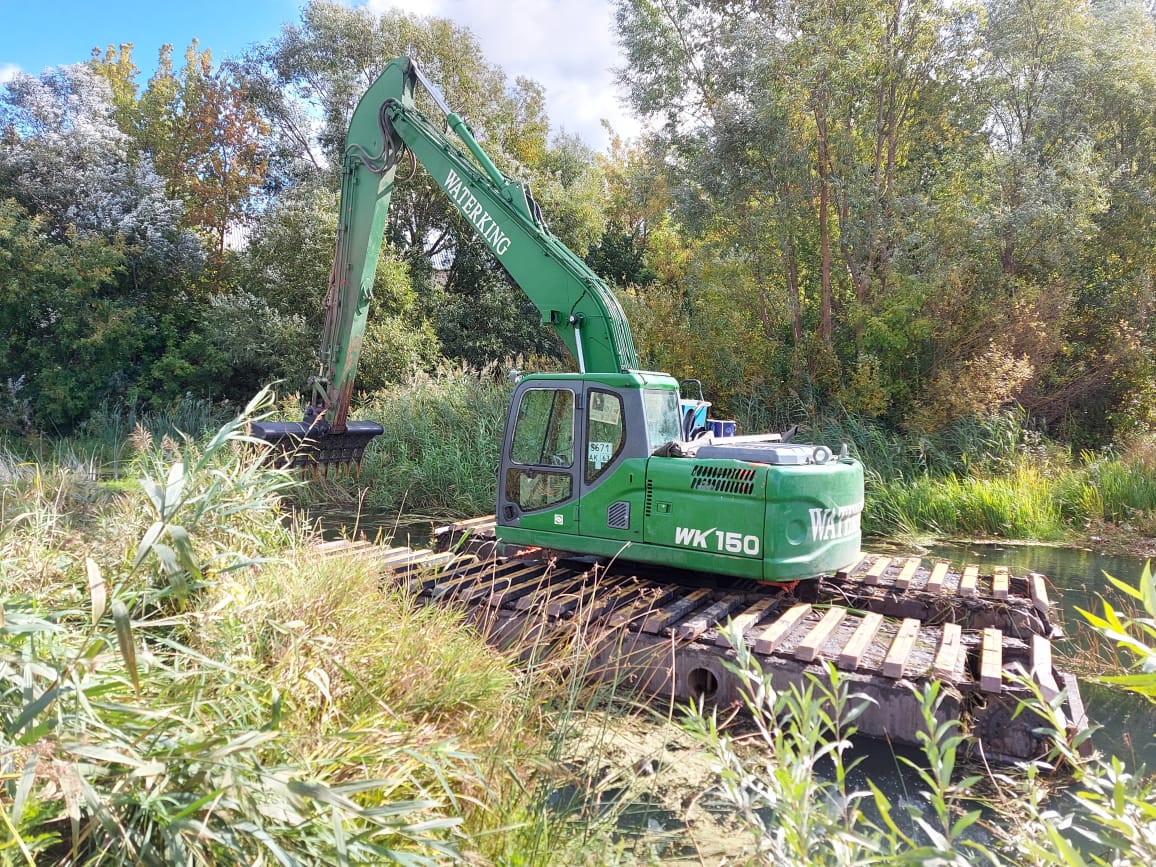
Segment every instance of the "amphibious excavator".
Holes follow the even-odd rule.
[[[1075,678],[1053,668],[1050,641],[1057,633],[1043,575],[1011,576],[1006,568],[924,563],[919,556],[873,556],[860,552],[864,469],[842,449],[797,443],[777,434],[730,436],[705,431],[705,400],[683,399],[675,377],[642,370],[623,311],[608,285],[551,233],[527,186],[504,175],[414,61],[404,57],[388,64],[353,113],[344,159],[337,247],[327,294],[321,368],[302,422],[255,423],[252,429],[295,466],[356,465],[381,425],[346,419],[391,195],[403,157],[425,168],[572,354],[577,372],[524,375],[513,390],[498,467],[496,514],[438,530],[438,552],[380,548],[367,542],[322,544],[320,551],[368,556],[387,580],[405,583],[430,604],[459,604],[496,644],[530,635],[529,648],[567,646],[561,636],[581,634],[597,675],[669,697],[737,701],[740,685],[730,666],[738,636],[780,689],[833,665],[843,670],[856,692],[875,699],[856,722],[862,733],[918,744],[923,722],[913,687],[934,680],[947,685],[938,718],[960,717],[989,757],[1026,758],[1047,750],[1038,717],[1018,710],[1029,691],[1017,678],[1026,670],[1047,700],[1064,703],[1073,734],[1087,726]],[[418,84],[428,91],[440,117],[430,120],[414,103]]]
[[[642,370],[623,310],[609,286],[551,232],[528,186],[503,174],[413,59],[391,61],[361,99],[352,116],[344,156],[337,246],[328,286],[320,370],[302,423],[255,423],[253,433],[273,443],[297,465],[325,466],[358,462],[381,425],[346,419],[391,195],[405,154],[429,173],[569,350],[578,372],[522,376],[510,403],[497,480],[496,533],[501,543],[778,583],[828,574],[851,563],[860,552],[860,519],[864,498],[862,466],[842,449],[784,441],[780,435],[718,436],[704,430],[703,401],[680,401],[680,383],[670,375]],[[431,121],[414,104],[418,84],[429,93],[442,116]]]

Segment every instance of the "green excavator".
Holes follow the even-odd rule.
[[[361,99],[351,119],[344,160],[337,246],[327,294],[321,365],[302,423],[254,422],[252,433],[273,444],[293,465],[321,467],[359,463],[369,440],[383,432],[377,423],[347,419],[370,296],[398,166],[407,153],[429,173],[569,350],[578,368],[576,373],[524,375],[511,398],[497,479],[496,536],[507,551],[534,548],[593,558],[630,561],[773,583],[786,583],[834,572],[859,558],[864,491],[862,466],[843,450],[786,441],[779,435],[718,436],[706,426],[703,400],[681,400],[679,382],[670,375],[641,370],[629,326],[614,293],[577,255],[552,235],[527,185],[504,176],[412,58],[400,58],[390,62]],[[415,105],[415,88],[421,84],[444,116],[432,122]]]

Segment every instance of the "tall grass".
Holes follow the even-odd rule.
[[[478,371],[460,367],[445,367],[432,376],[422,376],[405,385],[377,393],[356,408],[359,417],[378,420],[386,432],[374,440],[361,467],[360,481],[368,490],[366,505],[377,510],[413,514],[469,516],[492,513],[496,496],[496,475],[512,383],[493,367]]]
[[[584,679],[563,673],[584,663],[579,644],[566,662],[535,666],[529,675],[464,624],[461,611],[421,604],[401,589],[382,585],[379,571],[354,558],[318,559],[312,540],[282,523],[280,500],[296,483],[261,460],[262,444],[247,439],[241,416],[205,440],[153,438],[139,429],[125,452],[139,488],[110,487],[69,469],[18,463],[0,493],[0,828],[0,863],[271,864],[598,863],[614,822],[576,821],[549,806],[559,776],[553,751],[565,742],[569,716],[550,710],[583,705]]]
[[[336,711],[329,725],[309,724],[319,696],[334,682],[321,664],[301,674],[288,645],[331,663],[337,654],[309,618],[275,622],[267,617],[268,599],[284,600],[297,575],[266,557],[293,541],[278,521],[278,502],[292,478],[261,463],[237,418],[204,444],[138,437],[135,467],[141,475],[140,494],[111,493],[67,471],[37,471],[10,492],[21,508],[6,507],[0,533],[5,627],[0,634],[0,751],[5,769],[5,856],[34,862],[166,864],[434,862],[459,856],[452,793],[456,784],[477,779],[469,760],[450,739],[381,725],[395,709]],[[261,654],[250,635],[285,635],[273,656]],[[382,652],[346,636],[351,655],[375,657]],[[331,571],[323,584],[343,586]]]

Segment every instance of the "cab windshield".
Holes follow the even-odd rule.
[[[680,439],[681,435],[680,417],[677,391],[661,389],[643,389],[643,400],[648,442],[648,452],[652,453],[661,446],[671,441]]]

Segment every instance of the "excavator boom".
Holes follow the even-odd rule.
[[[466,122],[447,107],[444,99],[411,58],[400,58],[390,62],[360,100],[351,119],[344,157],[336,249],[325,301],[326,316],[321,347],[321,370],[311,381],[311,396],[302,423],[255,423],[253,433],[275,444],[293,466],[358,465],[369,441],[383,430],[375,422],[351,422],[347,419],[381,245],[400,158],[407,150],[424,166],[513,279],[521,287],[575,358],[579,371],[626,372],[639,366],[626,316],[610,289],[582,260],[551,234],[527,185],[504,176],[474,138]],[[466,147],[464,152],[415,107],[414,95],[417,84],[424,86],[444,114],[443,124]]]

